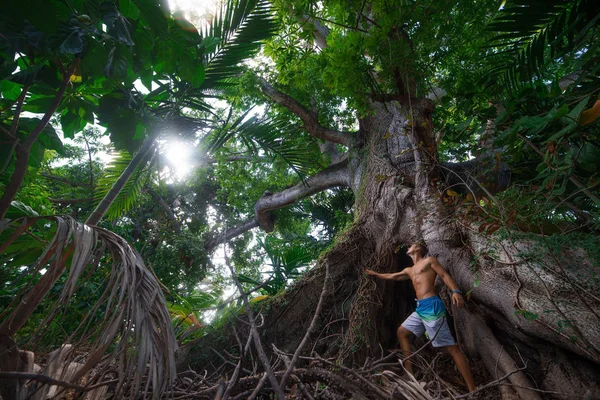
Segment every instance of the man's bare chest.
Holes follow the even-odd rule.
[[[418,280],[431,278],[435,278],[436,273],[432,268],[430,263],[416,263],[412,268],[411,278],[414,280]]]

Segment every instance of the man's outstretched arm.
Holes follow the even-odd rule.
[[[442,279],[445,284],[453,291],[452,297],[452,301],[456,306],[460,308],[464,305],[464,300],[462,294],[458,288],[457,284],[450,275],[445,269],[438,261],[435,257],[429,257],[428,261],[429,261],[432,268]]]
[[[410,278],[408,274],[406,273],[406,269],[402,271],[395,273],[378,273],[374,271],[368,269],[364,271],[366,274],[380,278],[386,280],[397,280],[395,281],[409,280]]]

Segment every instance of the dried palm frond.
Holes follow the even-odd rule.
[[[87,353],[76,373],[70,378],[74,383],[84,378],[86,385],[100,384],[108,370],[116,370],[118,377],[113,394],[117,398],[126,393],[132,397],[152,391],[152,398],[158,399],[175,377],[174,355],[177,346],[171,324],[171,319],[157,279],[145,265],[140,255],[121,237],[105,229],[81,224],[69,217],[26,217],[11,221],[0,221],[0,253],[7,262],[8,267],[22,269],[29,282],[0,315],[0,335],[15,336],[60,278],[62,289],[39,326],[26,342],[18,343],[20,347],[32,345],[45,331],[50,324],[68,313],[70,304],[76,299],[83,283],[93,274],[102,274],[104,280],[95,303],[68,339],[74,348],[84,346]],[[30,265],[10,265],[11,259],[16,260],[20,248],[18,239],[26,235],[31,236],[32,227],[42,230],[54,229],[54,234],[49,242],[39,241],[44,248],[37,260]],[[65,368],[73,361],[76,352],[72,351],[63,361]]]
[[[393,371],[385,370],[380,373],[377,373],[372,376],[378,376],[385,387],[392,388],[392,396],[396,393],[401,394],[404,398],[412,400],[433,400],[433,398],[414,377],[413,375],[409,373],[404,377],[400,376]]]

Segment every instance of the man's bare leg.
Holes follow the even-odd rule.
[[[412,334],[412,332],[402,326],[400,326],[397,331],[397,335],[403,354],[405,358],[410,356],[411,352],[411,345],[410,341]],[[412,364],[410,360],[407,360],[404,364],[404,366],[409,373],[413,374]]]
[[[466,358],[462,351],[458,347],[456,344],[451,346],[445,346],[446,349],[453,359],[461,375],[465,381],[470,392],[476,389],[476,387],[472,373],[470,367]]]

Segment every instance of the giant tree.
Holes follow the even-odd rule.
[[[503,397],[541,398],[532,383],[547,391],[564,392],[561,383],[568,375],[573,393],[585,394],[589,382],[599,379],[600,338],[598,334],[597,257],[593,250],[597,244],[598,201],[597,179],[593,165],[598,156],[598,126],[591,96],[598,91],[596,10],[589,1],[555,2],[542,10],[537,2],[508,2],[502,10],[499,1],[477,2],[477,6],[463,2],[416,1],[282,2],[278,3],[283,29],[264,51],[274,60],[249,80],[247,96],[272,105],[268,112],[298,121],[308,140],[319,145],[329,165],[293,186],[264,193],[253,205],[254,214],[246,223],[220,236],[212,245],[256,226],[269,233],[276,228],[273,211],[330,188],[347,187],[354,193],[354,223],[319,260],[307,278],[293,287],[265,330],[265,337],[281,348],[294,351],[325,283],[326,314],[320,320],[330,331],[334,322],[343,334],[331,342],[315,342],[315,348],[352,366],[379,354],[379,344],[394,346],[394,329],[409,312],[413,297],[408,289],[374,282],[361,272],[367,267],[386,272],[408,265],[397,252],[422,239],[469,297],[469,307],[452,311],[460,341],[471,358],[485,365],[491,376],[508,375],[512,388],[501,387]],[[583,240],[571,244],[550,232],[581,232]],[[569,75],[572,85],[558,89],[558,80]],[[523,371],[521,355],[529,361],[527,372]],[[347,119],[349,109],[357,114],[355,122]],[[570,258],[577,267],[563,265]]]

